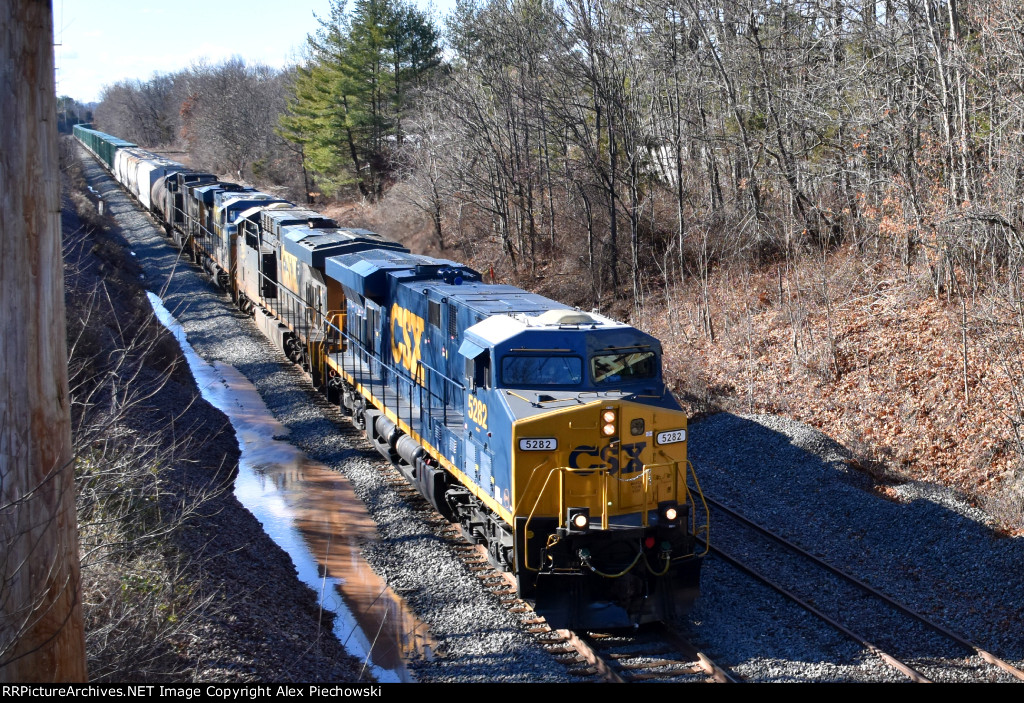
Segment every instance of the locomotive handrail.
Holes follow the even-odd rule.
[[[275,284],[278,294],[274,299],[269,299],[262,295],[260,296],[262,305],[273,313],[291,329],[298,332],[300,328],[305,328],[310,325],[298,323],[306,319],[303,314],[308,306],[302,298],[278,281],[274,281],[261,272],[259,272],[261,279],[269,280]],[[279,300],[285,301],[283,305],[277,302]],[[284,296],[280,295],[283,290]]]
[[[695,468],[687,458],[686,463],[688,475],[692,477],[702,504],[704,509],[705,521],[702,531],[705,535],[704,539],[705,549],[700,556],[705,556],[709,553],[711,545],[710,542],[710,512],[707,505],[707,502],[701,489]],[[697,533],[695,524],[692,530],[695,537]]]
[[[441,371],[420,360],[419,359],[418,365],[436,375],[459,390],[465,390],[465,386],[458,381],[447,376]],[[340,328],[327,321],[323,323],[330,326],[344,339],[365,350],[365,346],[362,342]],[[409,380],[415,382],[414,378],[399,367],[394,366],[381,362],[382,366],[402,376],[405,380]],[[347,312],[335,311],[332,316],[337,315],[347,319]],[[288,289],[284,288],[287,293],[301,300],[298,296]],[[439,399],[441,396],[434,396]]]
[[[553,467],[548,472],[542,485],[536,495],[534,503],[527,516],[524,526],[524,534],[528,535],[530,523],[533,518],[541,499],[544,495],[552,476],[557,472],[561,480],[562,475],[566,472],[584,471],[568,467]],[[561,487],[559,502],[559,527],[563,527],[564,513],[564,483]],[[524,547],[524,567],[530,571],[539,572],[541,567],[532,567],[529,563],[530,550]],[[590,472],[596,471],[600,473],[606,473],[608,469],[586,469],[585,471]],[[602,513],[607,513],[606,501],[602,501]],[[530,483],[534,474],[532,473]]]
[[[447,424],[450,405],[449,399],[453,394],[449,391],[465,392],[465,386],[420,360],[416,373],[426,379],[426,384],[421,383],[400,367],[384,362],[360,340],[326,319],[321,319],[320,324],[324,327],[325,338],[332,330],[347,347],[342,354],[342,370],[347,372],[344,359],[351,358],[360,362],[360,368],[352,367],[352,379],[365,388],[369,380],[369,392],[373,395],[373,386],[378,382],[373,367],[382,371],[379,381],[382,386],[392,387],[396,395],[396,406],[391,408],[383,394],[378,400],[383,408],[393,411],[400,420],[403,416],[402,402],[403,396],[408,402],[408,409],[404,416],[411,430],[413,422],[413,413],[417,405],[420,413],[419,421],[423,423],[424,413],[430,414],[432,407],[441,409],[443,422]],[[443,384],[443,394],[436,393],[433,388],[435,375]],[[369,379],[363,372],[363,366],[370,368]],[[297,295],[288,289],[283,289],[292,297],[298,299]],[[337,312],[333,314],[348,318],[347,313]],[[428,405],[424,405],[424,395],[430,401]],[[324,317],[318,311],[313,311],[320,318]],[[428,373],[423,374],[424,368]]]
[[[526,517],[524,528],[528,534],[530,524],[546,492],[553,475],[557,473],[559,477],[558,518],[558,527],[565,527],[564,523],[566,510],[565,489],[565,476],[577,473],[596,474],[601,480],[601,528],[607,530],[609,525],[608,496],[608,479],[612,474],[611,469],[596,467],[579,468],[565,467],[551,467],[534,499],[533,505]],[[709,512],[692,463],[686,460],[682,472],[683,503],[694,507],[690,512],[690,532],[695,536],[701,533],[709,534]],[[650,481],[653,469],[660,467],[672,467],[675,496],[680,496],[680,461],[674,461],[654,464],[644,464],[640,475],[631,480],[644,479],[643,504],[641,519],[643,527],[648,525],[648,515],[652,508],[650,504]],[[697,504],[693,493],[699,496],[706,518],[704,524],[698,529],[696,511]],[[524,567],[531,571],[539,571],[541,566],[532,567],[529,562],[530,550],[524,549]],[[542,468],[540,464],[532,471],[523,493],[527,493],[537,473],[535,469]],[[692,476],[697,490],[691,492],[687,476]],[[669,567],[668,562],[660,572],[647,565],[651,573],[664,573]],[[710,548],[705,539],[705,550],[698,556],[705,556]],[[635,565],[634,561],[623,574]]]
[[[538,469],[542,468],[545,463],[548,461],[545,459],[535,466],[529,473],[529,477],[525,485],[520,493],[520,495],[524,497],[530,494],[530,488],[537,474]],[[521,506],[521,502],[517,502],[511,506],[513,515],[518,514]],[[540,494],[538,494],[538,501],[543,492],[543,488]],[[536,501],[533,509],[536,510]],[[532,515],[532,510],[530,514]]]
[[[687,476],[692,476],[696,489],[696,494],[699,498],[704,509],[705,523],[700,529],[705,535],[709,534],[709,511],[701,488],[692,464],[686,459],[683,471],[682,483],[685,499],[685,504],[692,505],[694,509],[690,511],[690,530],[694,536],[698,535],[696,510],[697,504],[688,483]],[[673,467],[674,492],[677,497],[679,496],[679,477],[680,472],[679,461],[672,461],[660,463],[642,465],[645,473],[654,468],[663,467]],[[645,516],[648,509],[646,503],[647,491],[645,491]],[[706,546],[704,551],[700,556],[706,555],[710,547]]]
[[[328,316],[324,323],[329,330],[333,330],[336,334],[337,343],[339,347],[344,346],[340,343],[345,337],[343,330],[345,322],[347,318],[347,312],[338,310],[328,312]],[[340,324],[334,324],[336,319],[340,319]],[[325,343],[328,336],[325,332]]]
[[[541,499],[553,475],[557,472],[559,476],[560,491],[559,500],[559,527],[564,527],[563,521],[565,516],[565,483],[564,478],[566,474],[597,472],[602,479],[602,529],[608,529],[608,521],[607,478],[612,470],[605,468],[590,468],[554,467],[549,471],[529,513],[524,528],[525,532],[529,535],[529,526]],[[585,557],[580,557],[586,567],[595,573],[607,578],[619,578],[631,571],[642,558],[646,561],[646,557],[641,549],[631,563],[618,573],[604,573],[591,564]],[[539,572],[541,567],[532,567],[529,563],[530,549],[524,549],[524,567],[530,571]],[[668,571],[668,564],[659,573],[648,565],[649,570],[653,573],[663,574]],[[646,509],[643,514],[646,518]]]
[[[432,371],[440,377],[460,390],[466,391],[466,387],[457,380],[446,376],[444,373],[432,367],[421,360],[418,363],[429,371]]]

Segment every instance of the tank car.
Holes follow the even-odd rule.
[[[660,342],[647,334],[598,314],[582,312],[512,286],[485,284],[478,273],[454,261],[419,256],[371,231],[341,226],[319,213],[160,159],[143,157],[133,166],[135,174],[162,171],[151,183],[150,206],[179,244],[208,269],[269,338],[309,372],[315,384],[353,418],[384,457],[394,464],[442,514],[459,525],[466,538],[485,547],[491,564],[514,574],[520,596],[530,600],[553,627],[626,627],[682,615],[698,593],[703,553],[697,547],[707,511],[686,453],[687,417],[662,381]],[[128,188],[130,168],[117,175],[117,149],[125,149],[124,164],[134,146],[78,126],[75,133]]]

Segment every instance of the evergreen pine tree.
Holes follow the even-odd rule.
[[[321,189],[330,194],[353,182],[364,197],[376,199],[381,193],[392,168],[391,152],[402,140],[402,119],[417,91],[441,62],[437,31],[429,17],[404,0],[357,0],[348,14],[344,0],[333,1],[329,18],[318,18],[320,29],[308,39],[309,61],[298,70],[287,114],[281,119],[281,136],[301,146],[307,167],[314,174]]]

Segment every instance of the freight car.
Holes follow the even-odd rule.
[[[706,530],[706,508],[686,455],[687,417],[662,381],[660,344],[652,336],[598,314],[582,312],[509,285],[485,284],[477,272],[456,262],[417,255],[371,231],[341,226],[315,212],[139,151],[115,138],[77,125],[74,133],[160,221],[167,231],[257,323],[364,431],[375,447],[413,483],[437,510],[459,525],[467,539],[485,547],[491,564],[514,574],[519,590],[554,627],[623,627],[680,616],[697,595],[702,558],[696,537]],[[118,170],[118,157],[134,167]],[[139,196],[147,182],[151,186],[146,200]]]

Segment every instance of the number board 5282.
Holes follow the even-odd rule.
[[[553,438],[521,438],[519,441],[519,449],[522,451],[551,451],[557,449],[557,439]]]
[[[657,433],[656,438],[656,444],[661,445],[680,443],[686,441],[686,429],[677,429]]]

